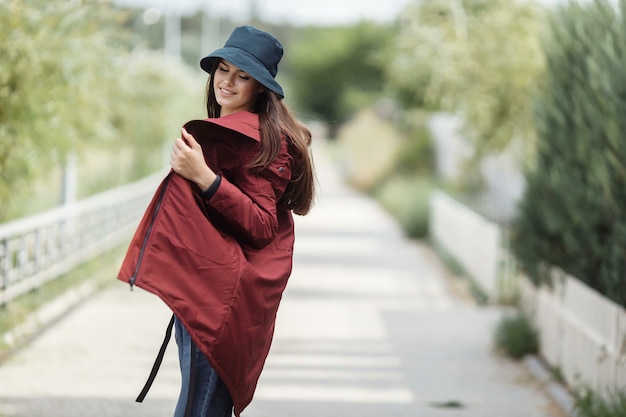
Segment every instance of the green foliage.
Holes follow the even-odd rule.
[[[425,125],[426,118],[422,112],[405,112],[400,133],[401,141],[392,155],[391,170],[381,177],[371,192],[384,208],[390,212],[399,222],[407,235],[413,238],[424,238],[428,236],[429,214],[429,202],[430,194],[436,185],[432,175],[433,165],[433,153],[431,139]]]
[[[205,77],[192,72],[179,62],[155,53],[130,52],[128,34],[122,29],[126,23],[122,14],[101,1],[34,0],[30,1],[9,0],[0,2],[0,153],[0,220],[21,213],[14,208],[22,206],[18,201],[28,196],[30,191],[57,173],[68,151],[77,151],[80,157],[88,148],[133,155],[129,162],[133,171],[123,179],[119,175],[100,174],[101,184],[93,190],[133,179],[161,167],[163,141],[179,134],[178,129],[187,119],[204,115],[202,97]],[[86,166],[98,164],[97,159],[86,162]],[[89,151],[88,156],[93,159],[94,151]],[[51,204],[59,203],[54,198]]]
[[[177,60],[165,59],[162,52],[137,51],[126,55],[124,71],[119,74],[117,84],[120,91],[113,113],[113,124],[120,138],[127,138],[133,141],[129,144],[135,150],[133,162],[135,172],[134,179],[155,169],[153,156],[157,154],[160,163],[164,141],[180,135],[180,127],[189,119],[206,117],[206,111],[203,102],[204,87],[206,80],[205,75],[199,71],[194,72]],[[118,142],[115,147],[121,146]]]
[[[520,214],[514,225],[512,250],[531,279],[536,283],[549,281],[549,269],[542,265],[555,265],[622,305],[626,305],[626,183],[626,117],[626,72],[626,25],[623,17],[626,10],[626,1],[620,0],[618,11],[609,0],[599,0],[594,2],[572,3],[561,7],[550,16],[550,36],[546,38],[547,72],[536,106],[536,124],[539,138],[536,167],[526,174],[527,188],[520,206]]]
[[[357,110],[371,104],[374,99],[381,93],[383,86],[382,54],[387,48],[391,39],[391,32],[389,28],[371,23],[362,23],[352,27],[317,27],[303,28],[294,39],[290,40],[290,50],[286,57],[290,71],[296,75],[291,81],[290,85],[297,107],[302,111],[327,123],[333,128],[338,126]]]
[[[401,15],[399,35],[395,43],[395,51],[386,68],[389,84],[404,103],[413,106],[445,110],[462,115],[466,123],[466,136],[473,140],[477,158],[486,153],[504,149],[517,138],[523,138],[524,151],[529,159],[532,155],[534,143],[531,100],[536,80],[543,66],[538,34],[542,24],[540,9],[531,2],[510,0],[424,0],[410,3]]]
[[[518,359],[528,354],[535,354],[538,350],[539,342],[537,334],[526,317],[521,312],[514,315],[506,315],[501,318],[496,327],[494,333],[494,339],[496,347],[508,356]]]
[[[369,108],[360,112],[341,128],[336,143],[341,151],[337,159],[346,178],[352,186],[370,194],[392,215],[397,219],[407,235],[416,238],[422,238],[428,235],[429,197],[436,184],[431,174],[432,162],[431,158],[430,139],[424,126],[425,117],[420,113],[408,115],[401,131],[387,119],[382,118]]]
[[[424,238],[428,236],[429,214],[429,199],[431,191],[435,188],[434,181],[428,177],[410,176],[399,176],[395,175],[387,179],[372,191],[374,196],[386,210],[390,212],[398,221],[407,235],[413,238]]]
[[[588,389],[584,393],[576,398],[575,408],[581,417],[622,417],[626,415],[626,392],[622,390],[614,389],[601,394]]]
[[[81,2],[38,0],[26,2],[18,0],[0,1],[0,55],[2,59],[0,66],[0,195],[1,207],[5,207],[13,188],[20,186],[33,175],[36,169],[60,160],[69,149],[78,148],[90,141],[111,139],[113,135],[109,125],[110,108],[107,101],[103,99],[117,67],[115,57],[117,48],[108,43],[115,37],[110,30],[117,16],[101,2],[91,1],[87,7]]]
[[[409,111],[404,112],[403,121],[399,128],[404,139],[397,152],[395,159],[394,172],[403,175],[412,175],[416,174],[429,175],[433,173],[434,169],[434,152],[431,138],[428,130],[426,124],[427,115],[420,111]]]

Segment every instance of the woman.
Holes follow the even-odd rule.
[[[314,176],[309,150],[311,136],[309,130],[294,118],[282,100],[285,94],[275,78],[283,52],[281,44],[270,34],[250,26],[243,26],[235,29],[224,46],[201,60],[201,68],[210,74],[207,86],[207,120],[188,122],[174,144],[171,157],[172,172],[162,183],[136,233],[122,266],[119,278],[161,296],[173,311],[182,377],[181,391],[174,417],[230,417],[233,410],[236,416],[250,403],[271,344],[277,309],[291,271],[294,236],[292,212],[305,216],[312,205]]]

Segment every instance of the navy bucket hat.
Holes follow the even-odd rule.
[[[240,68],[264,86],[284,99],[284,93],[282,88],[275,79],[279,63],[283,55],[283,48],[281,44],[275,37],[268,33],[251,26],[240,26],[235,29],[223,47],[201,59],[200,65],[203,70],[209,73],[216,62],[222,59]]]

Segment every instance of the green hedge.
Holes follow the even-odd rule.
[[[550,16],[549,32],[544,41],[547,64],[546,74],[536,102],[536,124],[539,139],[536,164],[526,175],[527,189],[520,206],[520,214],[515,222],[512,247],[523,268],[536,283],[549,281],[547,264],[557,266],[622,305],[626,305],[626,25],[626,1],[597,0],[583,3],[572,2],[557,8]]]

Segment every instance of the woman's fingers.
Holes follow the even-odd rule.
[[[188,144],[192,149],[196,149],[201,148],[199,144],[191,134],[187,132],[185,128],[181,128],[181,133],[182,137],[186,144]]]
[[[171,155],[170,164],[174,171],[185,178],[194,182],[202,189],[206,189],[215,179],[215,174],[210,168],[205,161],[201,145],[195,140],[196,139],[183,128],[181,131],[181,138],[176,138],[174,144]]]

